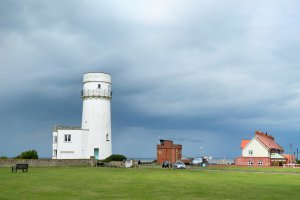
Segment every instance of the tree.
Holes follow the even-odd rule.
[[[25,151],[21,153],[21,154],[16,157],[16,158],[25,159],[38,159],[38,154],[36,150],[27,150],[29,151]]]

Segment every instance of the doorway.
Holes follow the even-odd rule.
[[[94,148],[94,155],[95,159],[98,159],[99,157],[99,148]]]

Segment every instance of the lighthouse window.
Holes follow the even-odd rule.
[[[107,132],[106,137],[106,141],[109,141],[109,134]]]
[[[71,134],[65,134],[64,137],[64,141],[67,142],[71,142]]]
[[[98,84],[98,89],[102,88],[101,87],[101,84]]]

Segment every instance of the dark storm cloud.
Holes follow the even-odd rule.
[[[37,148],[42,157],[49,157],[51,153],[51,129],[55,124],[70,125],[81,125],[81,105],[80,95],[82,74],[86,72],[100,71],[112,74],[113,88],[112,113],[113,151],[135,157],[154,157],[159,136],[163,138],[171,138],[184,145],[183,151],[184,155],[199,155],[199,146],[204,147],[206,152],[215,156],[233,157],[239,154],[239,143],[241,139],[251,137],[256,129],[271,132],[282,146],[294,141],[297,146],[299,125],[300,93],[299,71],[300,21],[299,2],[295,1],[276,2],[270,1],[252,1],[247,3],[238,1],[133,1],[29,1],[1,1],[0,12],[0,82],[1,86],[0,101],[0,124],[2,128],[0,135],[0,154],[13,156],[28,148]]]

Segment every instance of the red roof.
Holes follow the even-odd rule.
[[[287,163],[295,163],[296,161],[295,156],[294,155],[286,154],[280,154],[283,156],[287,159]]]
[[[241,143],[240,147],[241,147],[242,150],[251,140],[242,140]]]
[[[266,133],[267,134],[257,131],[256,130],[255,136],[256,134],[256,138],[260,141],[269,149],[275,149],[279,150],[284,151],[284,150],[280,145],[275,142],[274,137],[271,136]]]

